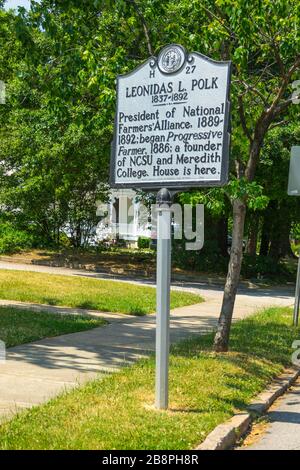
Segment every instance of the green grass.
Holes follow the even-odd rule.
[[[4,270],[0,270],[0,298],[4,299],[47,304],[91,309],[137,315],[142,315],[154,312],[156,304],[156,290],[152,287],[136,285],[127,283],[72,276],[56,275],[32,272],[28,272]],[[171,291],[171,308],[179,307],[194,304],[203,300],[199,295],[181,291]]]
[[[21,413],[6,424],[0,426],[0,449],[190,449],[203,440],[214,427],[229,418],[237,409],[244,410],[255,395],[263,389],[273,376],[281,372],[284,366],[290,364],[291,348],[293,340],[300,337],[300,331],[290,327],[292,312],[288,309],[271,308],[246,320],[235,323],[232,329],[230,353],[217,355],[211,351],[212,334],[178,344],[172,348],[170,359],[170,410],[158,412],[151,407],[154,400],[154,357],[144,360],[102,380],[97,380],[62,395],[46,404]]]
[[[55,314],[40,312],[35,312],[8,307],[0,307],[0,340],[4,341],[7,347],[11,347],[16,345],[30,342],[47,337],[50,337],[87,330],[106,324],[106,321],[100,318],[78,315],[69,315]]]

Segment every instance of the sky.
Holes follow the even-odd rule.
[[[13,8],[17,8],[19,6],[24,6],[25,8],[29,8],[30,4],[30,0],[7,0],[5,4],[5,9]]]

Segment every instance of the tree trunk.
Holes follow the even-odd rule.
[[[272,234],[271,239],[269,252],[269,256],[273,259],[278,261],[280,257],[280,233],[279,235],[276,229]]]
[[[284,223],[282,220],[281,213],[278,201],[271,201],[270,206],[272,208],[269,214],[271,216],[269,221],[270,239],[270,243],[268,255],[275,260],[279,260],[280,256],[280,244],[281,238],[282,222]]]
[[[280,253],[281,257],[297,258],[296,257],[292,250],[290,241],[291,221],[285,221],[287,222],[283,224],[280,243]]]
[[[282,258],[287,257],[292,258],[296,258],[292,250],[290,240],[291,225],[292,225],[290,212],[289,207],[286,201],[282,201],[279,212],[280,216],[280,221],[276,222],[281,226],[280,235],[280,257]]]
[[[267,256],[269,251],[270,235],[269,221],[268,220],[267,214],[265,214],[263,220],[262,231],[261,236],[260,255],[261,256]]]
[[[268,205],[264,212],[263,218],[263,222],[261,236],[260,256],[268,256],[270,249],[271,240],[273,240],[273,246],[274,242],[275,232],[278,228],[279,220],[277,225],[274,226],[274,220],[278,221],[277,220],[279,216],[278,205],[277,201],[271,200]],[[273,248],[274,250],[274,245]],[[274,230],[275,227],[275,231]]]
[[[253,214],[250,220],[250,224],[248,238],[247,246],[246,250],[247,254],[251,256],[255,256],[256,254],[257,241],[258,233],[258,219],[256,214]]]
[[[214,341],[214,350],[217,352],[226,352],[228,349],[228,344],[235,298],[239,280],[243,250],[243,238],[246,209],[246,205],[242,200],[236,199],[233,203],[233,224],[232,245],[230,255],[227,278],[226,280],[221,311],[216,335]]]

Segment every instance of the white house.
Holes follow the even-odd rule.
[[[151,225],[148,219],[148,212],[143,204],[137,200],[135,191],[128,189],[122,189],[118,190],[111,190],[109,203],[99,203],[97,210],[97,215],[103,217],[96,227],[96,241],[112,241],[119,238],[127,241],[130,246],[136,246],[139,236],[151,238]]]

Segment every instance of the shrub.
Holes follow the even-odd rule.
[[[292,274],[283,263],[268,256],[251,256],[244,254],[242,265],[241,274],[248,278],[254,277],[277,278],[281,278],[281,277],[286,279],[291,278]]]
[[[1,224],[0,225],[0,253],[9,253],[18,252],[24,249],[32,248],[33,244],[33,236],[27,232],[23,230],[15,229],[12,224],[6,222]]]
[[[71,247],[71,243],[70,239],[67,235],[66,233],[62,232],[59,235],[59,243],[60,247],[65,248],[69,248]]]
[[[226,274],[228,263],[228,257],[223,257],[217,250],[213,251],[210,246],[206,246],[201,250],[185,250],[185,244],[186,240],[182,239],[183,240],[173,240],[172,249],[172,262],[174,266],[191,271],[195,271],[209,273]]]
[[[147,237],[141,236],[138,239],[138,248],[143,249],[148,249],[150,246],[151,239]]]
[[[229,257],[224,257],[216,250],[214,253],[209,247],[205,247],[200,251],[186,251],[184,245],[184,241],[173,241],[172,260],[174,266],[192,271],[207,273],[221,274],[226,275],[228,266]],[[276,260],[268,256],[250,256],[244,253],[242,264],[241,275],[245,278],[263,278],[273,280],[294,280],[295,274],[289,266],[280,260]]]

